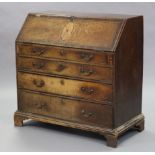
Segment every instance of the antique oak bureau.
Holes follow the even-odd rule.
[[[30,119],[83,130],[96,132],[102,135],[106,138],[108,146],[116,147],[118,137],[128,130],[133,128],[139,131],[144,130],[144,117],[141,111],[142,95],[143,54],[143,16],[107,15],[92,15],[60,14],[36,13],[30,13],[27,18],[16,40],[16,55],[17,75],[18,109],[14,116],[15,126],[22,126],[24,120]]]

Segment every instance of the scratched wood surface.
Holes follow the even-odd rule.
[[[84,64],[89,64],[107,66],[112,66],[114,61],[113,59],[113,55],[115,54],[108,52],[100,52],[92,50],[78,49],[64,47],[62,48],[54,46],[44,45],[35,44],[29,43],[17,43],[16,46],[17,54],[20,56],[24,56],[35,57],[51,59],[58,59],[77,62]]]
[[[46,16],[37,16],[29,15],[23,28],[21,33],[17,39],[17,41],[22,42],[28,42],[44,44],[62,46],[93,49],[108,50],[113,50],[114,47],[121,29],[122,24],[121,20],[108,21],[102,20],[92,20],[75,19],[71,20],[68,18],[54,17],[54,18]]]
[[[84,102],[73,100],[66,99],[59,97],[53,97],[45,95],[35,94],[31,92],[28,92],[21,90],[19,94],[19,102],[21,102],[20,109],[20,110],[24,112],[38,114],[46,116],[54,117],[71,121],[78,122],[95,125],[95,126],[111,128],[112,124],[112,110],[111,106],[105,105],[98,105],[91,103]],[[106,115],[106,117],[101,117],[101,115]]]
[[[72,96],[81,98],[85,98],[90,100],[99,101],[105,101],[103,100],[111,101],[112,99],[112,87],[111,85],[107,85],[96,83],[80,81],[67,79],[54,77],[45,76],[32,74],[26,73],[18,72],[18,87],[31,90],[43,92],[52,93],[69,96]]]
[[[17,62],[17,68],[20,70],[24,70],[30,72],[35,72],[46,73],[52,75],[60,75],[67,76],[70,78],[74,77],[74,78],[78,77],[76,78],[86,79],[94,81],[98,81],[107,83],[112,84],[112,69],[107,67],[104,68],[100,66],[89,65],[85,64],[73,63],[64,61],[56,60],[52,60],[40,59],[32,58],[18,57]]]
[[[143,63],[143,16],[97,16],[96,18],[83,16],[70,16],[46,14],[36,14],[29,14],[16,40],[16,55],[17,75],[18,109],[14,116],[16,126],[22,126],[24,120],[29,119],[61,125],[68,127],[76,128],[100,133],[105,136],[108,146],[116,147],[118,137],[129,129],[133,128],[139,131],[144,131],[144,117],[142,114],[142,85]]]

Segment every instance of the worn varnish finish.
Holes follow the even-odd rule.
[[[48,74],[52,75],[52,74],[77,78],[85,79],[94,81],[98,81],[107,83],[112,84],[112,69],[107,67],[97,66],[85,64],[74,63],[57,60],[50,60],[42,59],[30,58],[18,57],[17,60],[17,68],[20,70],[24,70],[34,72],[39,72]]]
[[[67,96],[71,96],[79,98],[86,98],[92,101],[92,100],[97,101],[105,101],[103,100],[111,101],[112,99],[112,86],[110,85],[106,85],[97,83],[80,81],[67,79],[61,78],[44,76],[32,74],[18,72],[17,77],[18,75],[18,87],[25,89],[28,89],[41,92],[51,93],[63,95]]]
[[[92,50],[78,49],[63,47],[63,48],[52,46],[26,43],[19,43],[18,41],[18,46],[16,47],[17,53],[17,55],[22,56],[36,57],[50,59],[66,60],[69,61],[78,62],[84,64],[91,64],[95,65],[96,64],[106,66],[110,66],[110,68],[113,64],[113,53],[108,53],[110,52],[104,53],[106,52],[102,53]]]
[[[109,128],[113,127],[112,126],[112,119],[111,114],[112,116],[112,110],[111,106],[99,105],[92,103],[66,99],[61,97],[48,96],[46,95],[35,94],[32,92],[28,92],[21,90],[19,93],[19,100],[22,100],[22,103],[20,107],[20,111],[43,115],[46,116],[54,117],[71,121],[74,121],[83,123],[87,123],[91,125],[104,127]],[[107,117],[99,117],[102,115],[107,115]],[[32,100],[31,101],[31,102],[28,101]]]
[[[84,20],[80,18],[76,18],[58,17],[40,16],[36,17],[35,15],[31,14],[30,14],[24,25],[21,35],[18,36],[17,41],[37,43],[44,44],[54,45],[59,46],[63,46],[88,49],[99,49],[103,50],[104,49],[111,50],[114,48],[116,39],[119,34],[120,30],[121,30],[122,20],[108,20],[110,21],[104,20],[88,19]]]
[[[119,126],[123,123],[135,116],[141,113],[142,93],[142,84],[143,62],[143,18],[141,17],[136,17],[133,19],[128,19],[125,26],[117,48],[116,53],[115,60],[116,58],[115,77],[115,116],[115,127]],[[128,110],[128,109],[132,109],[133,110]]]
[[[24,120],[29,119],[75,128],[98,133],[106,137],[108,146],[117,147],[117,140],[120,135],[132,128],[142,132],[144,128],[144,117],[141,110],[142,98],[142,84],[143,62],[143,16],[124,16],[108,15],[88,16],[74,15],[74,16],[54,14],[29,14],[24,24],[22,29],[17,38],[16,43],[17,82],[18,102],[18,110],[15,114],[14,118],[16,126],[22,126]]]

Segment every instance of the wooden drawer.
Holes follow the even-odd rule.
[[[83,64],[75,63],[71,63],[62,61],[48,60],[42,59],[30,58],[18,57],[17,60],[17,67],[19,70],[23,70],[37,72],[50,74],[55,75],[68,76],[76,78],[81,78],[90,80],[94,80],[108,83],[112,83],[112,69],[107,67],[96,66]]]
[[[39,75],[31,74],[26,73],[18,72],[18,87],[24,88],[26,89],[33,90],[41,92],[51,93],[63,95],[68,96],[76,97],[81,98],[88,99],[91,101],[111,101],[112,99],[112,86],[107,84],[102,84],[98,83],[88,82],[73,80],[66,79],[53,77]]]
[[[73,121],[78,121],[76,122],[91,124],[96,126],[107,127],[109,128],[112,127],[112,110],[111,106],[105,105],[96,104],[85,102],[78,101],[74,100],[71,100],[59,97],[50,96],[42,95],[34,93],[21,90],[19,90],[19,110],[23,112],[25,112],[43,115],[45,116],[49,116],[58,118]]]
[[[74,61],[79,62],[93,64],[100,64],[108,66],[112,66],[113,62],[113,54],[101,52],[94,52],[90,50],[83,50],[68,48],[62,48],[50,46],[43,45],[27,44],[17,44],[17,54],[21,55],[32,56],[42,57],[46,58],[50,58],[66,60]]]

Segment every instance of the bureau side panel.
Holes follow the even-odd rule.
[[[127,19],[120,41],[116,50],[116,58],[115,79],[115,111],[114,126],[117,127],[121,125],[135,116],[141,113],[142,93],[142,85],[143,63],[143,18],[142,16],[131,19]]]

